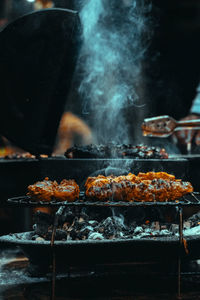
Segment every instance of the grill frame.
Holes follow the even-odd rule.
[[[41,261],[41,256],[45,258],[44,264],[52,264],[52,291],[55,290],[55,276],[56,266],[59,266],[59,259],[62,266],[63,264],[62,257],[67,256],[66,266],[73,262],[78,265],[85,264],[97,264],[97,258],[101,260],[100,263],[105,263],[102,253],[108,255],[107,250],[110,252],[108,262],[121,261],[127,261],[127,253],[129,253],[128,263],[131,261],[141,261],[141,259],[148,261],[152,258],[147,255],[153,253],[154,257],[160,260],[173,259],[178,261],[178,294],[180,297],[181,263],[181,259],[192,259],[200,256],[198,249],[200,248],[200,238],[194,237],[194,240],[188,242],[190,247],[191,242],[191,250],[188,256],[185,252],[182,228],[182,207],[199,206],[199,203],[183,202],[179,200],[179,203],[175,202],[133,202],[130,207],[137,206],[165,207],[169,206],[178,208],[179,212],[179,236],[175,243],[170,240],[166,243],[162,240],[157,243],[152,239],[148,241],[142,240],[126,241],[124,240],[106,241],[102,243],[89,244],[87,239],[84,245],[76,241],[73,245],[66,244],[58,246],[53,233],[51,242],[45,246],[39,243],[39,245],[21,244],[20,246],[30,259],[30,262],[36,265]],[[50,158],[42,158],[36,159],[37,171],[33,174],[39,180],[43,180],[46,176],[53,180],[61,180],[64,178],[74,178],[82,188],[86,178],[98,170],[105,170],[111,166],[119,168],[119,162],[123,167],[125,162],[128,162],[129,171],[135,173],[140,171],[144,172],[153,171],[157,172],[165,170],[168,173],[172,173],[178,178],[182,178],[183,180],[192,182],[194,189],[198,189],[199,185],[190,164],[190,160],[183,158],[172,158],[160,160],[156,159],[145,160],[137,159],[84,159]],[[2,165],[9,166],[12,168],[12,172],[6,168],[6,173],[2,174],[7,183],[12,177],[13,186],[16,186],[16,178],[18,178],[19,169],[14,168],[13,174],[12,162],[8,162],[2,161]],[[22,184],[22,188],[20,183],[20,189],[16,192],[11,193],[5,198],[7,199],[13,195],[18,195],[22,194],[26,191],[27,185]],[[43,203],[20,204],[17,202],[18,207],[23,206],[28,207],[35,206],[50,206],[49,204]],[[78,206],[91,206],[91,202],[83,201]],[[58,207],[63,208],[63,202],[50,205],[53,207]],[[54,218],[54,234],[55,232],[59,215]],[[102,203],[98,202],[96,206],[111,206],[110,203]],[[200,158],[198,164],[194,164],[195,170],[199,169]],[[158,250],[156,256],[151,247]],[[30,172],[29,163],[30,161],[25,161]],[[169,247],[172,247],[171,256],[169,254]],[[12,245],[19,246],[18,242]],[[36,181],[30,180],[29,184]],[[7,205],[13,205],[13,203],[7,203]],[[137,248],[138,257],[135,253]],[[84,250],[86,255],[82,256]],[[88,253],[88,249],[93,250]],[[161,248],[157,247],[160,243]],[[73,203],[67,205],[74,205],[74,201]],[[95,206],[93,201],[92,206]],[[119,201],[116,205],[119,206]],[[126,208],[128,206],[126,201]]]
[[[183,197],[178,200],[173,201],[157,202],[156,201],[152,202],[140,201],[142,202],[136,201],[131,202],[115,201],[88,201],[85,196],[84,192],[80,192],[80,199],[76,201],[72,202],[63,201],[63,202],[52,201],[48,202],[42,201],[36,201],[32,200],[29,196],[22,196],[10,198],[6,202],[11,205],[30,207],[37,207],[41,206],[48,207],[72,206],[89,207],[145,207],[183,207],[200,206],[200,192],[193,192],[183,196]]]
[[[82,241],[55,241],[53,247],[56,259],[56,264],[61,264],[61,263],[72,266],[103,264],[108,263],[127,263],[134,262],[167,260],[171,261],[176,260],[180,257],[185,260],[196,259],[200,257],[200,252],[196,249],[200,248],[200,235],[187,237],[187,239],[189,254],[186,254],[184,247],[180,247],[179,237],[169,238],[165,237],[147,238],[138,238],[122,240],[123,239],[109,240],[102,240],[92,241],[88,240]],[[39,242],[26,239],[17,239],[16,235],[22,235],[25,233],[18,233],[0,237],[0,244],[12,246],[20,246],[25,254],[29,258],[31,263],[36,264],[41,263],[51,264],[52,260],[52,254],[51,241]],[[41,262],[41,257],[43,257],[43,262]],[[44,256],[43,253],[47,253]]]

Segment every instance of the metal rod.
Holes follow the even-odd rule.
[[[52,251],[52,281],[51,296],[51,300],[55,300],[55,289],[56,273],[56,263],[55,254],[55,250],[53,246]]]
[[[54,245],[56,229],[57,225],[57,218],[55,214],[54,224],[52,232],[51,241],[52,257],[52,279],[51,296],[51,300],[54,300],[55,298],[55,289],[56,273],[56,269],[55,252]]]
[[[54,300],[55,298],[55,291],[56,273],[56,260],[54,243],[55,241],[56,229],[58,225],[59,217],[63,214],[65,207],[63,206],[61,206],[58,210],[55,215],[53,228],[52,233],[51,240],[52,258],[52,283],[51,296],[51,300]]]
[[[192,142],[191,141],[187,143],[187,154],[191,154],[192,150]]]
[[[179,207],[179,244],[180,248],[179,246],[178,261],[178,293],[177,297],[178,299],[182,299],[181,294],[181,251],[183,243],[183,212],[181,207]]]
[[[30,208],[24,208],[23,211],[23,216],[24,214],[23,219],[23,223],[24,221],[23,226],[24,227],[23,230],[25,231],[29,231],[31,227],[31,217],[30,219],[31,212]]]
[[[181,294],[181,259],[179,255],[178,260],[178,292],[177,299],[182,299]]]
[[[46,202],[40,201],[40,202],[33,200],[28,196],[23,196],[10,198],[6,201],[11,205],[11,204],[27,206],[28,207],[39,207],[39,206],[59,208],[64,206],[67,207],[73,206],[71,207],[88,207],[86,206],[96,207],[100,206],[102,207],[106,206],[107,207],[135,207],[133,206],[145,207],[149,206],[156,207],[165,207],[190,206],[194,205],[196,206],[200,206],[200,193],[196,192],[192,192],[194,193],[189,193],[183,196],[175,201],[153,202],[148,202],[142,201],[144,202],[136,201],[131,202],[117,201],[111,201],[108,199],[109,200],[104,202],[98,201],[85,201],[85,199],[81,194],[79,201],[71,202],[58,202],[54,201]]]

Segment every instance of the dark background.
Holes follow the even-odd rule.
[[[141,102],[146,104],[144,115],[150,116],[164,114],[169,114],[178,119],[187,115],[191,105],[200,76],[200,9],[200,2],[195,0],[171,0],[167,1],[153,0],[152,2],[153,6],[149,20],[147,36],[151,31],[151,39],[149,43],[149,47],[143,62],[143,82],[144,92],[141,97]],[[23,0],[0,0],[0,18],[6,18],[9,22],[23,14],[27,13],[33,9],[33,3]],[[72,9],[76,7],[79,0],[54,0],[55,7],[64,7]],[[75,89],[68,102],[68,108],[78,114],[81,114],[81,106],[72,104],[77,96]],[[78,78],[74,87],[78,85]]]
[[[196,92],[195,91],[199,81],[200,73],[200,2],[192,0],[172,1],[158,1],[154,0],[153,4],[154,32],[152,43],[149,49],[148,56],[146,59],[145,73],[146,77],[146,97],[150,99],[149,108],[150,114],[154,113],[158,114],[169,114],[178,119],[187,115]]]
[[[145,0],[147,4],[152,3],[152,10],[146,14],[147,22],[146,31],[144,35],[144,45],[148,45],[147,50],[142,62],[142,67],[141,86],[138,91],[139,99],[137,104],[124,110],[129,127],[130,137],[130,142],[135,143],[145,143],[161,145],[167,143],[166,139],[158,141],[142,137],[141,128],[141,123],[145,117],[168,114],[177,119],[184,117],[188,114],[193,100],[196,94],[196,88],[199,82],[200,76],[200,2],[195,0],[170,0],[166,1],[154,0]],[[92,129],[94,122],[92,114],[86,115],[82,115],[82,100],[78,92],[78,88],[84,74],[79,69],[74,78],[71,90],[66,101],[66,111],[70,111],[84,119]],[[3,19],[7,23],[33,10],[34,4],[25,0],[0,0],[0,20]],[[77,9],[82,0],[54,0],[54,7]],[[122,0],[119,0],[120,5],[116,5],[117,0],[111,0],[113,9],[120,10],[123,15]],[[170,147],[173,146],[170,142]]]

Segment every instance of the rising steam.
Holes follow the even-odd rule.
[[[83,44],[80,57],[80,61],[84,74],[79,90],[83,99],[83,113],[92,112],[96,142],[105,144],[109,142],[124,143],[129,143],[128,132],[128,127],[123,113],[124,108],[131,107],[138,100],[137,91],[141,68],[141,62],[146,49],[143,42],[143,34],[146,28],[146,17],[151,5],[145,5],[144,0],[81,0],[81,6],[80,15],[83,31]]]

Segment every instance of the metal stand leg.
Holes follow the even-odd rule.
[[[68,267],[68,273],[67,271],[68,279],[70,279],[71,275],[71,269],[72,268]]]
[[[58,222],[59,218],[63,213],[65,209],[65,207],[63,206],[61,206],[56,213],[55,216],[54,220],[54,224],[52,232],[51,240],[52,258],[52,285],[51,296],[51,300],[54,300],[55,298],[55,291],[56,273],[56,264],[55,249],[54,244],[56,232],[56,229],[58,225]]]
[[[52,283],[51,296],[51,300],[54,300],[55,298],[55,289],[56,273],[56,264],[55,255],[55,251],[53,247],[52,250],[52,257],[53,255],[52,264]]]
[[[179,207],[179,242],[180,246],[178,260],[178,293],[177,297],[178,299],[182,299],[181,294],[181,255],[180,257],[181,253],[180,253],[183,243],[183,214],[182,209],[183,208]]]
[[[55,289],[56,273],[56,264],[55,253],[54,244],[56,231],[57,223],[57,219],[55,216],[54,224],[52,232],[51,242],[52,256],[52,283],[51,296],[51,300],[54,300],[55,298]]]

